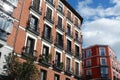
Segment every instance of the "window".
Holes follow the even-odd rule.
[[[18,0],[8,0],[6,1],[10,3],[10,4],[15,6],[16,7],[18,3]]]
[[[78,33],[79,32],[75,31],[75,39],[79,40],[78,39]]]
[[[70,52],[71,52],[71,41],[67,40],[67,51]]]
[[[104,47],[100,47],[99,50],[100,56],[105,56],[106,54],[105,48]]]
[[[58,16],[58,25],[62,27],[62,18]]]
[[[86,75],[92,75],[92,74],[91,70],[86,70]]]
[[[61,2],[59,2],[58,6],[58,10],[62,12],[63,12],[63,6]]]
[[[44,30],[44,34],[43,32],[44,38],[49,39],[51,38],[51,28],[47,25],[45,25]]]
[[[100,58],[100,61],[101,65],[107,65],[106,58]]]
[[[78,28],[78,20],[79,19],[75,18],[75,24]]]
[[[29,54],[33,55],[34,48],[35,42],[35,40],[30,37],[28,37],[27,40],[26,49],[26,53]]]
[[[47,19],[52,20],[52,11],[48,6],[47,9],[46,15]]]
[[[79,57],[81,56],[78,54],[80,54],[79,51],[79,46],[75,45],[75,55]]]
[[[39,10],[39,8],[40,0],[33,0],[32,7],[37,10]]]
[[[71,19],[71,13],[68,9],[67,13],[67,17],[70,21]]]
[[[40,80],[48,80],[46,79],[47,75],[47,71],[43,70],[41,70],[41,75]]]
[[[37,30],[38,20],[35,16],[31,15],[30,18],[30,24],[29,24],[31,29],[36,31]]]
[[[102,67],[101,70],[101,77],[107,77],[108,75],[108,68],[104,67]]]
[[[55,78],[54,80],[60,80],[60,76],[56,74],[55,75],[54,79]]]
[[[86,66],[89,66],[87,67],[91,66],[91,60],[86,60]]]
[[[48,47],[44,45],[43,46],[43,52],[42,53],[46,56],[48,56],[49,52],[49,47]]]
[[[10,19],[6,17],[1,17],[0,15],[0,30],[1,30],[7,33],[11,33],[12,32],[13,24],[11,19],[10,21]]]
[[[90,48],[89,50],[86,50],[86,58],[91,57],[92,53]]]
[[[67,25],[67,32],[70,36],[71,32],[71,27],[68,23]]]
[[[78,75],[79,75],[79,63],[75,62],[75,74]]]
[[[71,69],[71,64],[70,66],[71,61],[70,58],[67,57],[66,60],[66,71],[70,71]]]
[[[61,60],[61,56],[59,52],[56,52],[55,61],[56,64],[59,65]]]
[[[1,59],[1,54],[2,54],[0,51],[0,57]]]
[[[48,1],[52,3],[53,3],[53,0],[46,0]]]
[[[60,45],[58,46],[63,47],[63,36],[61,34],[57,33],[56,37],[56,41],[57,45]]]

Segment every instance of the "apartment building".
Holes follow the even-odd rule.
[[[4,31],[6,35],[7,36],[3,36],[7,39],[3,41],[1,34],[0,35],[0,45],[3,45],[0,47],[1,57],[1,58],[5,56],[7,54],[11,52],[13,52],[17,54],[20,58],[28,57],[34,60],[35,60],[37,66],[40,71],[40,80],[81,80],[82,78],[82,62],[81,58],[82,54],[82,41],[81,26],[83,19],[71,6],[66,0],[4,0],[8,2],[5,2],[1,0],[5,5],[5,3],[12,7],[11,15],[9,15],[9,11],[8,13],[5,12],[6,15],[10,16],[10,18],[12,18],[12,27],[7,25],[11,31]],[[3,48],[7,46],[8,49],[8,45],[9,47],[10,51],[5,51],[7,50]],[[14,7],[13,4],[14,2],[16,2]],[[4,30],[8,30],[8,27],[7,29]],[[4,42],[5,44],[2,43]]]
[[[115,56],[115,54],[113,50],[107,45],[93,45],[95,46],[91,46],[89,47],[84,49],[83,52],[83,60],[84,76],[85,80],[120,80],[120,64],[117,60]]]

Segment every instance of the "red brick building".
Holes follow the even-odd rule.
[[[89,47],[84,49],[83,52],[83,60],[84,76],[85,80],[120,80],[120,64],[117,60],[115,56],[115,53],[114,52],[109,46],[105,45],[93,45],[95,46],[91,46]]]
[[[1,59],[4,63],[4,56],[11,52],[17,53],[18,56],[22,58],[23,57],[30,57],[31,59],[38,58],[35,60],[38,67],[39,68],[41,75],[40,80],[80,80],[82,75],[82,62],[81,58],[82,50],[82,41],[81,26],[83,19],[68,3],[66,0],[7,0],[5,1],[1,0],[0,4],[1,3],[5,4],[11,8],[9,9],[4,9],[8,7],[3,8],[3,4],[2,6],[0,12],[6,16],[5,20],[7,18],[9,17],[12,25],[3,27],[7,27],[6,29],[2,28],[0,28],[0,31],[1,32],[0,37],[0,48],[1,56],[0,61]],[[4,18],[0,15],[1,20],[5,21],[4,20]],[[2,26],[0,23],[0,27],[1,27]],[[10,31],[7,31],[8,28]],[[3,65],[2,62],[0,63]],[[3,66],[0,68],[2,69]],[[7,11],[10,10],[10,12]]]

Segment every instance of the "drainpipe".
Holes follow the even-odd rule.
[[[22,0],[21,11],[20,10],[20,15],[18,19],[19,23],[18,21],[18,24],[15,36],[13,46],[13,54],[15,49],[17,37],[19,28],[21,18],[23,9],[23,6],[25,1],[23,0]]]

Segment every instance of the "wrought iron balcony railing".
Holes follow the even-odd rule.
[[[29,22],[27,28],[26,29],[35,34],[38,35],[40,34],[39,31],[40,30],[38,26],[33,24]]]

